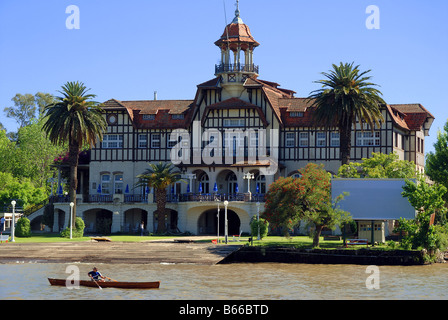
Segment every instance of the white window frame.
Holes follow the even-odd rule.
[[[309,147],[309,133],[307,132],[299,132],[299,147]]]
[[[340,147],[340,133],[338,132],[330,132],[330,146],[333,147]]]
[[[118,149],[123,148],[123,135],[119,134],[107,134],[103,136],[102,147],[104,149]]]
[[[326,147],[327,141],[326,143],[327,137],[326,132],[317,132],[316,135],[316,147]]]
[[[286,132],[285,135],[285,147],[287,148],[291,148],[295,147],[295,140],[296,136],[295,132]]]
[[[158,134],[151,134],[151,148],[154,149],[160,149],[161,147],[161,134],[157,133]]]
[[[123,179],[123,174],[121,173],[119,173],[114,175],[114,194],[123,194],[124,192],[124,191],[123,184],[124,186]]]
[[[139,149],[143,149],[148,147],[148,135],[146,134],[139,134],[138,137],[138,147]]]
[[[101,194],[108,195],[110,194],[110,188],[111,178],[111,174],[107,173],[101,175]]]
[[[359,146],[364,146],[368,147],[372,146],[373,147],[377,146],[381,146],[381,135],[380,131],[373,131],[375,132],[370,131],[366,131],[362,132],[363,131],[357,131],[356,134],[356,145]]]

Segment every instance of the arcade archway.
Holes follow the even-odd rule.
[[[218,231],[218,226],[217,209],[208,210],[201,214],[198,220],[198,235],[217,235]],[[241,229],[241,221],[237,213],[232,210],[228,209],[227,211],[228,229],[228,235],[230,236],[239,234]],[[222,207],[219,214],[219,234],[224,237],[225,231],[225,213]]]

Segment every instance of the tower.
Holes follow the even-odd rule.
[[[259,68],[253,61],[253,55],[254,49],[260,45],[253,37],[248,26],[243,21],[240,15],[239,4],[239,0],[237,0],[235,16],[232,22],[226,26],[224,32],[219,40],[214,43],[221,49],[221,63],[215,66],[215,76],[221,76],[222,85],[229,85],[242,84],[249,77],[254,76],[258,76]]]

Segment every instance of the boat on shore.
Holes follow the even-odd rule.
[[[160,281],[150,282],[127,282],[115,281],[101,282],[89,280],[79,280],[79,286],[98,288],[108,288],[131,289],[158,289],[160,285]],[[59,279],[47,278],[52,286],[66,286],[66,279]]]

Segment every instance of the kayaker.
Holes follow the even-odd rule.
[[[104,282],[106,278],[107,277],[102,276],[101,274],[95,266],[93,269],[93,270],[88,273],[89,277],[93,280],[96,281]]]

